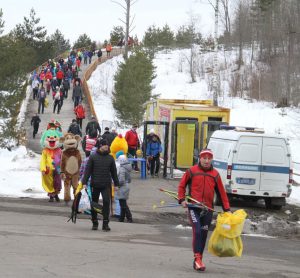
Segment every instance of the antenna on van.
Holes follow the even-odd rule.
[[[234,126],[224,125],[220,125],[220,129],[223,130],[232,130],[240,132],[248,132],[259,133],[263,133],[265,132],[263,128],[251,127]]]

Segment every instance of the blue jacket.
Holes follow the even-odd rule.
[[[157,156],[161,151],[162,153],[162,148],[160,143],[158,142],[151,141],[147,143],[146,155],[149,156]]]

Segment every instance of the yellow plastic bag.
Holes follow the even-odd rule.
[[[232,257],[236,256],[239,257],[242,255],[243,247],[242,241],[240,236],[242,232],[245,219],[247,215],[245,211],[241,209],[234,212],[235,213],[230,213],[226,212],[218,215],[216,227],[211,236],[209,242],[208,246],[208,250],[210,253],[219,257]]]
[[[219,233],[225,237],[230,238],[234,238],[240,236],[242,232],[244,224],[247,214],[243,209],[241,209],[231,213],[226,212],[218,215],[217,220],[216,229]]]
[[[45,98],[44,102],[44,106],[47,108],[49,104],[49,102],[48,98]]]
[[[243,248],[243,244],[240,236],[233,238],[227,238],[218,233],[217,229],[215,229],[212,234],[209,241],[208,248],[208,252],[216,256],[221,257],[236,257],[234,256],[240,257],[242,254]]]

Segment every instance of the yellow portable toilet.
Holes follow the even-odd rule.
[[[230,115],[230,109],[216,106],[213,106],[212,100],[198,100],[156,99],[146,103],[145,121],[166,121],[170,123],[171,129],[169,133],[169,140],[171,148],[168,150],[162,150],[168,152],[169,162],[171,161],[175,168],[182,169],[188,168],[194,164],[197,157],[196,150],[206,146],[210,137],[214,130],[218,129],[218,123],[229,123]],[[154,127],[160,138],[164,138],[163,129],[159,127]]]

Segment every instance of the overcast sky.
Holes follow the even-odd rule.
[[[36,12],[37,16],[41,19],[40,24],[46,27],[48,34],[52,34],[57,28],[61,31],[65,37],[73,43],[81,34],[86,33],[90,36],[92,40],[101,41],[108,38],[113,26],[124,24],[118,18],[124,18],[124,10],[118,5],[109,0],[49,0],[0,0],[0,7],[3,11],[3,17],[5,21],[5,33],[9,32],[17,24],[23,22],[23,16],[28,17],[32,6]],[[141,40],[146,29],[151,25],[162,26],[167,23],[175,31],[180,25],[188,24],[191,12],[200,17],[197,24],[200,31],[205,35],[212,33],[214,29],[214,17],[213,8],[208,4],[204,4],[206,0],[139,0],[132,6],[131,13],[135,18],[133,26],[136,26],[131,35],[137,34],[140,40]],[[124,0],[115,0],[123,4]]]

